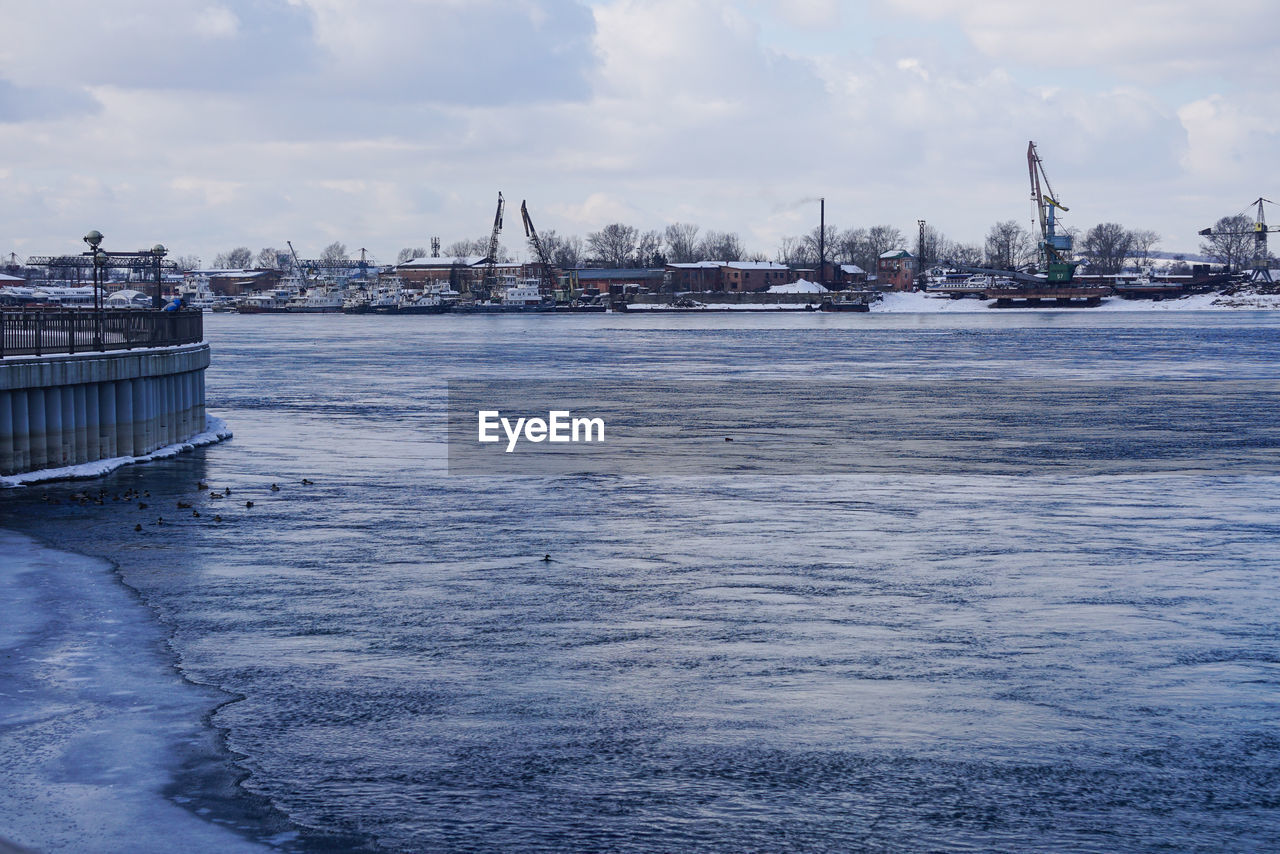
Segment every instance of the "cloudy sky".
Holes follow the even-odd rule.
[[[1032,220],[1024,150],[1035,139],[1071,224],[1083,228],[1106,220],[1160,232],[1165,251],[1194,251],[1198,230],[1262,194],[1280,200],[1273,173],[1280,146],[1280,53],[1275,50],[1280,5],[1271,0],[1079,0],[1051,5],[1025,0],[329,0],[0,0],[0,251],[24,255],[80,251],[79,236],[94,227],[107,234],[106,248],[135,249],[159,242],[206,260],[233,246],[296,246],[310,256],[335,239],[390,261],[401,247],[486,235],[499,189],[513,202],[503,243],[522,249],[517,206],[524,197],[539,229],[583,235],[616,220],[647,229],[678,221],[739,233],[750,250],[774,254],[781,238],[816,226],[818,196],[826,196],[828,222],[841,227],[892,224],[910,234],[921,217],[953,239],[977,243],[997,219]]]

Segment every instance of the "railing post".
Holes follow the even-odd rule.
[[[37,314],[36,331],[36,351],[35,355],[42,356],[43,341],[44,315],[43,310]]]
[[[66,311],[64,315],[67,333],[69,353],[73,354],[76,352],[75,345],[75,334],[74,311]]]

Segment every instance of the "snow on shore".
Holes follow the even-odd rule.
[[[207,415],[205,430],[183,442],[169,445],[143,456],[124,456],[94,461],[77,465],[42,470],[0,477],[0,488],[10,488],[34,483],[63,480],[85,479],[100,477],[126,465],[171,457],[190,451],[197,447],[213,444],[232,437],[233,433],[222,419]]]
[[[1153,300],[1127,300],[1116,297],[1107,298],[1099,306],[1060,308],[1052,304],[994,309],[990,307],[994,301],[967,298],[958,299],[919,292],[885,293],[882,299],[871,304],[871,311],[885,313],[946,313],[1043,311],[1134,312],[1228,310],[1261,310],[1280,309],[1280,295],[1254,294],[1241,293],[1231,296],[1215,293],[1191,295],[1175,299]]]

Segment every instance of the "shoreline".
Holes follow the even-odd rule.
[[[0,589],[9,605],[9,618],[0,630],[0,748],[8,758],[0,779],[0,840],[41,851],[120,850],[165,852],[182,843],[198,850],[265,852],[298,838],[296,833],[282,833],[254,842],[255,830],[177,792],[194,791],[193,780],[235,775],[219,731],[208,723],[213,710],[229,701],[222,690],[192,682],[184,676],[169,643],[169,633],[110,561],[57,549],[28,534],[0,528],[0,546],[9,557],[0,573]]]

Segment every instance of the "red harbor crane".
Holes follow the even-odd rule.
[[[482,298],[490,298],[498,289],[498,282],[496,269],[500,235],[503,223],[503,217],[505,201],[501,191],[499,191],[493,227],[489,241],[482,289],[483,293],[479,294]]]

